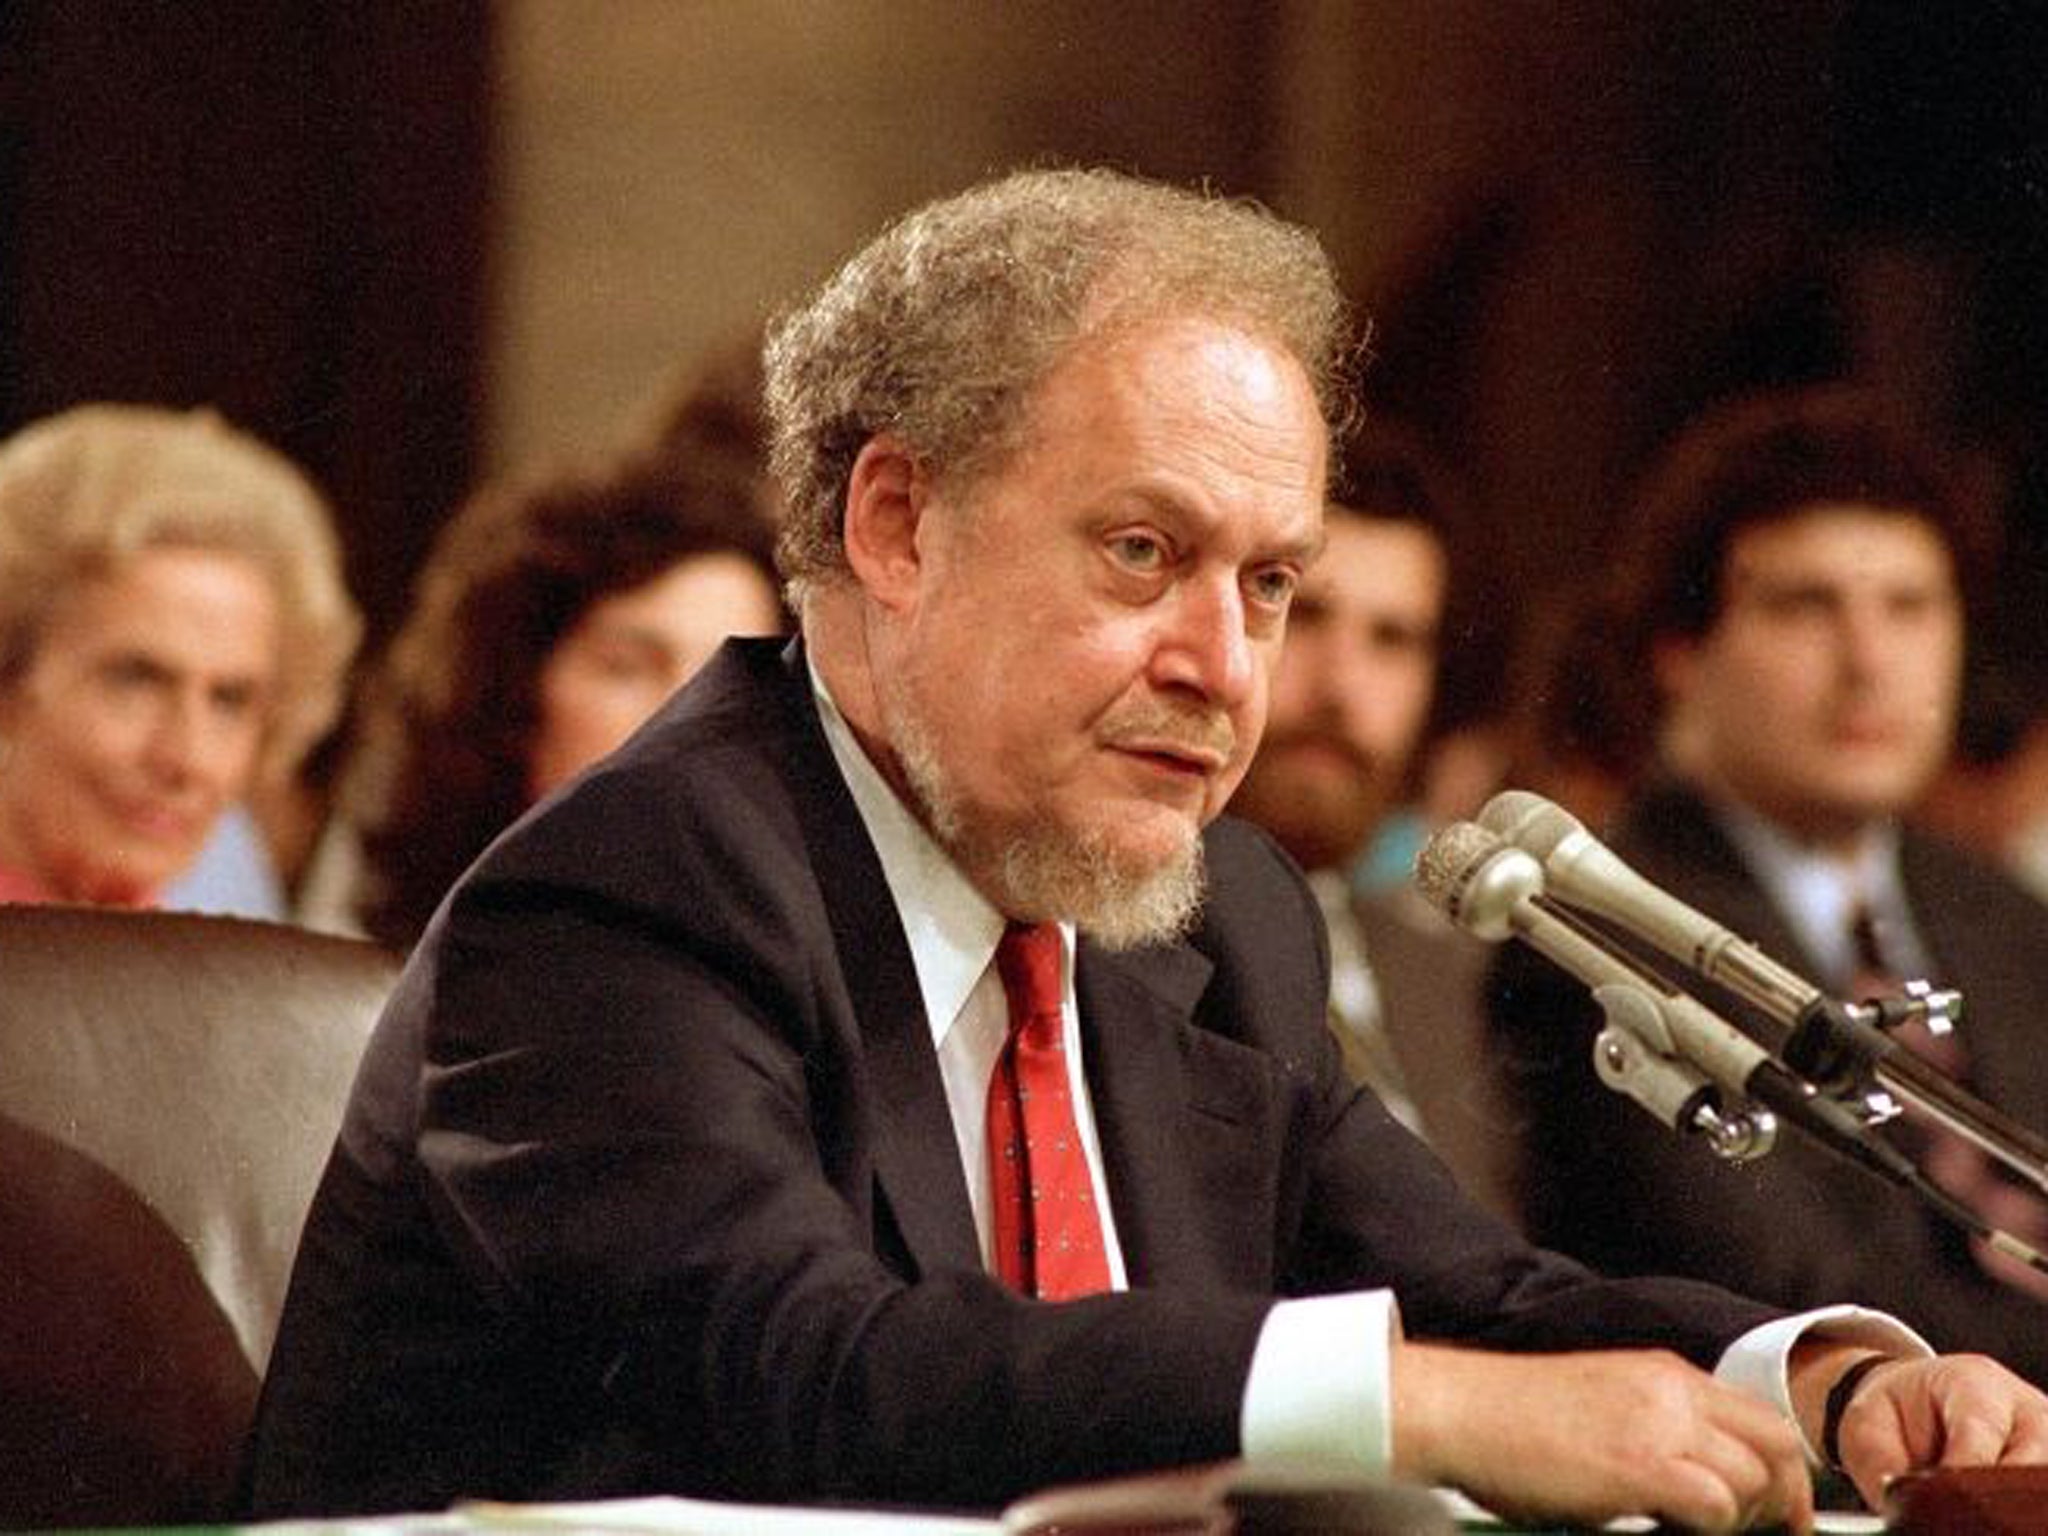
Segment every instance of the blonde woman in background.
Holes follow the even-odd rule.
[[[343,583],[337,539],[321,495],[288,459],[210,412],[93,403],[31,424],[0,445],[0,900],[149,906],[195,859],[224,812],[262,784],[283,780],[336,715],[361,623]]]

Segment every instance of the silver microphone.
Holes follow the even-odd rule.
[[[1668,991],[1633,961],[1611,949],[1547,903],[1547,876],[1537,857],[1473,822],[1453,822],[1434,832],[1417,855],[1413,874],[1419,892],[1458,926],[1491,943],[1520,937],[1593,986],[1622,982],[1650,984]]]
[[[1611,948],[1547,895],[1545,867],[1530,849],[1515,846],[1484,826],[1458,821],[1434,834],[1416,859],[1415,878],[1420,893],[1461,927],[1491,942],[1516,936],[1590,985],[1609,1025],[1596,1042],[1595,1065],[1602,1079],[1680,1129],[1705,1131],[1723,1157],[1750,1157],[1768,1149],[1773,1131],[1768,1116],[1728,1116],[1720,1100],[1697,1091],[1710,1083],[1769,1109],[1892,1179],[1913,1179],[1913,1165],[1888,1144],[1869,1136],[1853,1112],[1817,1092],[1755,1040],[1691,997]]]
[[[1508,790],[1494,796],[1479,813],[1479,824],[1540,862],[1549,891],[1560,901],[1613,922],[1740,997],[1790,1029],[1824,998],[1816,987],[1728,929],[1643,878],[1593,836],[1575,817],[1549,800],[1527,791]]]
[[[1770,1148],[1775,1131],[1767,1114],[1729,1115],[1716,1087],[1741,1095],[1771,1059],[1762,1047],[1683,993],[1676,993],[1544,900],[1544,870],[1533,856],[1471,822],[1450,823],[1432,836],[1416,858],[1415,881],[1423,896],[1459,926],[1493,943],[1517,936],[1588,984],[1610,1024],[1595,1043],[1594,1066],[1601,1079],[1677,1129],[1704,1132],[1721,1156],[1751,1158]]]
[[[1540,863],[1546,891],[1558,904],[1606,919],[1731,992],[1789,1031],[1782,1053],[1799,1077],[1839,1091],[1850,1091],[1866,1071],[1889,1093],[1923,1110],[2038,1187],[2048,1191],[2048,1139],[1987,1104],[1906,1049],[1881,1026],[1893,1006],[1900,1006],[1899,1017],[1919,1012],[1939,1031],[1961,1006],[1960,997],[1915,983],[1911,1002],[1863,1008],[1838,1002],[1731,931],[1639,875],[1559,805],[1528,791],[1508,790],[1495,795],[1480,811],[1481,826]],[[1880,1095],[1869,1103],[1877,1116],[1895,1112]]]

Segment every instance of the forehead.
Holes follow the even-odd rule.
[[[1022,445],[1011,468],[1031,474],[1125,486],[1170,500],[1181,490],[1266,507],[1283,502],[1310,525],[1320,523],[1328,439],[1311,384],[1300,364],[1284,350],[1230,325],[1202,318],[1172,318],[1147,322],[1078,342],[1039,386],[1026,410]]]
[[[1953,557],[1943,533],[1923,515],[1913,510],[1854,502],[1831,502],[1806,505],[1789,514],[1740,529],[1730,540],[1724,566],[1731,591],[1790,583],[1848,585],[1884,580],[1945,581],[1953,577]]]
[[[709,550],[687,555],[638,584],[598,598],[585,613],[583,622],[595,628],[614,623],[672,623],[686,626],[708,608],[716,607],[721,613],[735,605],[749,605],[771,613],[776,595],[768,578],[749,558],[728,550]]]
[[[152,655],[196,669],[219,671],[269,670],[273,666],[280,621],[277,598],[266,571],[254,558],[231,552],[185,547],[148,548],[124,559],[105,572],[81,578],[57,599],[37,647],[90,651],[121,650]]]
[[[1373,517],[1333,504],[1325,519],[1323,549],[1304,584],[1334,597],[1380,606],[1393,605],[1434,610],[1441,605],[1446,576],[1444,551],[1435,533],[1417,522]]]

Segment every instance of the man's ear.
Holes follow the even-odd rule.
[[[862,446],[849,476],[844,515],[843,544],[850,569],[871,598],[884,607],[899,610],[914,602],[921,574],[917,533],[929,486],[908,448],[888,434],[879,434]]]

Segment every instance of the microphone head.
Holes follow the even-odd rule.
[[[1511,789],[1495,794],[1480,811],[1478,821],[1482,827],[1545,863],[1566,839],[1585,830],[1582,823],[1554,802],[1532,792]]]
[[[1422,895],[1457,925],[1492,943],[1504,940],[1516,931],[1515,916],[1524,901],[1544,891],[1542,866],[1529,853],[1509,845],[1488,829],[1470,822],[1453,822],[1435,833],[1416,856],[1415,881]]]

